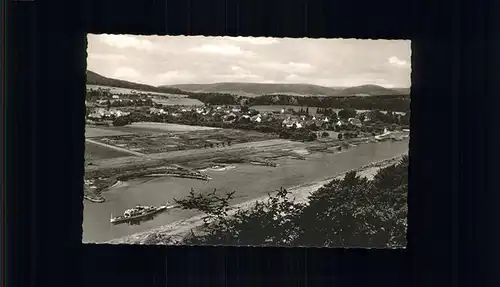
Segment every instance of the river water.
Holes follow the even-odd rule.
[[[349,170],[361,167],[372,162],[394,157],[408,152],[408,140],[396,142],[384,142],[363,144],[336,154],[322,153],[305,154],[306,160],[281,159],[277,161],[278,168],[241,164],[235,165],[233,169],[221,170],[207,170],[206,172],[213,179],[207,182],[189,179],[162,177],[158,178],[138,179],[121,183],[103,194],[107,201],[103,203],[84,202],[83,242],[101,242],[136,233],[145,231],[199,214],[199,212],[188,210],[172,210],[158,215],[153,219],[137,225],[122,224],[113,226],[109,221],[111,214],[120,215],[125,209],[130,208],[138,204],[159,205],[175,198],[180,198],[186,196],[191,188],[203,192],[212,192],[215,188],[219,191],[236,191],[233,203],[237,204],[264,195],[281,187],[287,188],[336,176]]]

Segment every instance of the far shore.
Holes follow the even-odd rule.
[[[151,230],[130,235],[115,239],[110,240],[104,243],[115,244],[143,244],[148,237],[153,234],[158,234],[171,237],[175,239],[180,239],[187,235],[191,230],[202,226],[204,222],[203,220],[204,214],[202,214],[186,219],[177,221]],[[318,181],[288,188],[286,189],[291,192],[291,197],[295,199],[297,202],[306,203],[310,194],[334,179],[340,179],[350,171],[344,173]],[[380,161],[371,163],[360,168],[352,170],[351,171],[357,171],[359,175],[371,179],[379,169],[396,163],[401,159],[402,155],[399,155],[394,157]],[[266,200],[268,196],[266,195],[234,205],[233,204],[230,214],[234,214],[239,209],[247,209],[252,207],[257,202]]]

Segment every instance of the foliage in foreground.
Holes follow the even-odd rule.
[[[234,192],[219,196],[215,190],[210,194],[200,194],[192,190],[188,197],[175,201],[184,209],[196,209],[206,213],[203,226],[195,230],[178,242],[173,242],[171,238],[160,238],[157,234],[148,239],[148,244],[164,243],[168,244],[225,245],[310,246],[345,247],[351,246],[362,247],[403,247],[406,243],[408,172],[408,156],[404,156],[399,163],[380,169],[372,181],[358,175],[354,172],[350,172],[342,179],[335,179],[311,194],[307,203],[298,203],[288,190],[282,189],[273,195],[269,195],[267,201],[255,203],[251,208],[230,211],[229,202],[233,197]]]

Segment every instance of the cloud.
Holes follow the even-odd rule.
[[[231,80],[236,81],[244,81],[257,80],[262,79],[262,77],[253,73],[250,71],[239,66],[237,66],[233,65],[232,67],[231,65],[231,72],[233,73],[227,74],[214,74],[213,77],[214,79],[219,80],[227,81]]]
[[[243,70],[241,67],[237,66],[231,66],[231,70],[237,72]]]
[[[257,75],[244,73],[245,74],[221,74],[213,75],[212,78],[218,81],[228,82],[233,81],[256,81],[261,79],[261,77]]]
[[[290,73],[309,73],[315,70],[315,69],[311,64],[305,63],[288,62],[288,63],[271,62],[268,62],[264,63],[260,63],[259,65],[260,67],[272,70],[276,70],[285,72]]]
[[[139,39],[133,36],[127,35],[118,35],[104,34],[99,36],[100,43],[101,42],[111,46],[118,48],[132,48],[149,51],[153,49],[153,44],[151,41],[144,39]]]
[[[287,81],[297,83],[301,83],[305,81],[305,78],[301,76],[295,74],[291,74],[289,75],[284,79]]]
[[[242,43],[246,43],[254,45],[269,45],[279,43],[278,39],[262,37],[257,38],[253,37],[235,37],[233,38],[228,38],[232,41],[240,42]]]
[[[116,69],[113,75],[113,77],[120,79],[124,79],[132,81],[137,80],[141,75],[140,73],[133,69],[128,67],[121,67]]]
[[[174,70],[159,74],[159,75],[155,76],[155,84],[158,85],[166,85],[171,84],[186,83],[196,78],[194,74],[190,72],[186,71],[184,71]]]
[[[408,66],[408,62],[404,60],[400,60],[400,59],[394,56],[388,58],[388,63],[394,66],[400,67],[404,67]]]
[[[249,51],[246,51],[237,46],[228,44],[203,44],[203,45],[192,48],[188,50],[195,53],[210,54],[217,54],[227,56],[249,55],[253,54]]]
[[[325,86],[347,86],[365,84],[393,85],[399,87],[410,86],[411,49],[410,41],[383,40],[330,39],[243,37],[168,36],[122,35],[96,35],[88,34],[88,69],[96,72],[104,76],[153,85],[163,85],[187,83],[211,83],[236,81],[240,82],[299,83],[317,84]]]
[[[105,54],[93,53],[88,55],[88,58],[92,60],[111,61],[115,61],[126,60],[126,58],[124,55],[116,54]]]

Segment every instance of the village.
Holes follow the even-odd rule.
[[[286,108],[270,111],[260,111],[251,107],[238,105],[213,105],[200,103],[199,105],[166,105],[156,102],[164,96],[137,93],[125,94],[114,94],[103,90],[89,92],[86,103],[87,107],[86,121],[88,125],[105,126],[124,126],[137,122],[148,122],[167,123],[247,130],[253,130],[265,133],[274,133],[285,139],[311,141],[321,138],[334,138],[340,140],[361,137],[375,136],[386,131],[409,129],[409,113],[399,113],[376,111],[358,111],[350,109],[342,109],[316,108],[316,114],[309,113],[309,107]]]
[[[389,140],[400,141],[408,137],[409,114],[374,111],[359,111],[348,109],[278,106],[262,110],[244,105],[213,105],[200,102],[195,105],[165,104],[170,95],[161,95],[144,92],[125,91],[115,92],[101,88],[87,91],[86,108],[86,119],[87,131],[85,163],[86,171],[85,198],[93,202],[101,202],[105,199],[100,194],[125,178],[138,178],[153,174],[159,174],[206,180],[206,175],[198,171],[210,168],[224,168],[235,163],[245,163],[273,167],[280,158],[286,157],[297,160],[305,160],[303,156],[293,151],[303,149],[306,153],[315,152],[337,153],[363,143]],[[217,149],[213,152],[203,153],[207,149]],[[171,168],[168,174],[162,169]],[[179,99],[179,95],[172,95],[175,99]],[[300,143],[309,143],[302,147]],[[282,140],[278,145],[275,140]],[[163,162],[169,163],[166,167]]]

